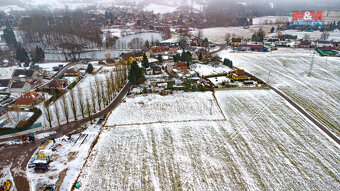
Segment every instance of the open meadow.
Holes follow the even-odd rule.
[[[146,119],[144,124],[133,125],[131,119],[121,117],[116,113],[112,113],[117,120],[116,124],[128,124],[123,126],[108,127],[103,131],[87,162],[80,175],[79,181],[82,186],[79,190],[289,190],[337,190],[340,186],[339,173],[340,157],[339,147],[324,135],[321,131],[302,116],[279,96],[270,90],[231,90],[216,92],[216,97],[227,119],[214,121],[204,118],[200,121],[189,121],[185,120],[187,110],[173,111],[177,104],[165,106],[169,113],[184,114],[182,118],[175,122],[170,120],[156,123],[147,123],[151,119],[148,113],[140,113],[140,108],[136,108],[137,112],[130,110],[118,110],[121,116],[128,116],[139,115],[135,122],[141,122],[142,116]],[[191,107],[192,103],[188,102],[191,112],[205,114],[207,108],[201,107]],[[144,96],[138,96],[129,100],[120,106],[137,104]],[[176,96],[181,97],[190,96],[191,93],[185,93],[189,95],[177,94],[156,99],[164,100],[168,98],[170,102]],[[213,109],[212,118],[222,115],[221,110]],[[153,109],[154,114],[161,118],[165,115]],[[191,95],[200,98],[199,92]],[[145,109],[156,108],[152,106]],[[114,120],[110,119],[112,125]]]
[[[340,138],[340,62],[340,58],[336,57],[321,57],[315,53],[312,75],[308,76],[310,65],[313,59],[313,51],[305,49],[279,48],[280,50],[266,53],[257,52],[249,53],[234,53],[227,50],[220,52],[219,56],[223,58],[227,57],[233,61],[234,66],[242,68],[267,82],[269,79],[269,84],[285,93],[289,97]]]

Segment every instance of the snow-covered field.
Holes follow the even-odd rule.
[[[172,95],[164,96],[156,94],[148,94],[143,96],[129,97],[117,108],[113,110],[107,121],[106,126],[122,125],[127,124],[154,123],[159,122],[170,122],[188,120],[188,121],[195,120],[222,119],[224,117],[220,114],[211,92],[199,93],[193,93],[177,92]]]
[[[225,74],[231,70],[229,67],[222,65],[221,64],[215,67],[210,65],[202,64],[195,64],[191,65],[191,68],[198,73],[200,77],[210,75],[222,74]]]
[[[225,43],[225,37],[228,32],[232,37],[233,33],[236,37],[242,37],[248,39],[254,34],[254,32],[258,31],[260,27],[266,32],[269,32],[272,26],[270,25],[262,25],[264,26],[257,25],[253,25],[246,29],[242,27],[218,27],[208,28],[202,29],[202,35],[204,38],[208,38],[208,40],[214,43],[221,44]],[[197,29],[191,33],[195,35],[197,35],[198,31]]]
[[[313,53],[309,50],[304,49],[278,48],[280,50],[266,53],[232,53],[228,50],[220,52],[219,54],[222,58],[226,57],[232,60],[234,65],[247,71],[267,81],[269,76],[269,84],[284,92],[289,97],[306,110],[314,117],[327,127],[334,133],[340,137],[340,114],[339,110],[340,106],[340,66],[340,59],[335,57],[321,57],[316,54],[314,60],[314,64],[311,78],[308,74]]]
[[[305,39],[303,38],[307,35],[308,36],[310,40],[319,40],[321,38],[322,32],[318,31],[309,32],[305,31],[293,30],[284,30],[286,31],[281,31],[282,34],[289,34],[295,36],[297,36],[298,39]],[[340,37],[339,32],[329,32],[329,36],[327,40],[340,41]],[[270,33],[272,34],[267,34],[268,37],[277,37],[277,33]]]
[[[256,25],[271,25],[276,24],[287,23],[288,21],[290,22],[292,21],[292,17],[290,16],[265,16],[263,17],[259,17],[253,18],[253,24]]]
[[[53,67],[58,67],[60,65],[66,66],[65,65],[69,63],[66,62],[52,62],[48,63],[37,63],[35,64],[47,71],[51,71],[49,72],[53,71]]]
[[[283,190],[336,190],[340,187],[339,172],[337,168],[340,164],[340,149],[321,132],[291,107],[280,97],[271,90],[246,90],[238,91],[230,90],[216,92],[216,96],[227,119],[226,121],[193,121],[117,126],[103,131],[87,162],[80,175],[81,190]],[[139,114],[130,110],[126,111],[123,103],[116,111],[120,111],[121,115],[115,112],[111,115],[131,123],[129,119],[122,117],[128,113],[138,123],[142,118],[149,119],[149,113]],[[153,114],[159,117],[166,117],[174,113],[172,105],[168,105],[165,112],[160,113],[155,109]],[[191,107],[189,102],[188,106],[206,120],[207,108]],[[189,117],[186,110],[175,111],[175,117],[179,114]],[[220,115],[220,111],[213,110],[213,115]],[[136,106],[140,100],[135,97],[134,101]],[[180,98],[184,97],[180,94],[176,95]],[[136,110],[142,110],[139,106]],[[148,107],[143,110],[151,109]]]
[[[0,69],[1,70],[0,75],[0,79],[6,79],[11,78],[13,73],[15,69],[23,69],[23,67],[14,66],[12,67],[4,67]]]

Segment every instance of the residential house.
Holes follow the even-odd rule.
[[[98,65],[105,65],[105,62],[103,60],[99,60],[98,63]]]
[[[16,105],[20,107],[24,107],[31,108],[36,105],[40,103],[45,100],[44,99],[43,96],[37,92],[33,91],[32,92],[28,92],[21,96],[16,100]]]
[[[319,40],[317,43],[317,47],[333,47],[334,45],[329,41],[323,41]]]
[[[38,81],[42,81],[42,75],[37,72],[39,71],[28,69],[16,69],[13,71],[12,78],[15,81],[29,82]]]
[[[67,76],[78,76],[80,72],[80,70],[79,69],[71,68],[67,70],[64,75]]]
[[[3,107],[0,107],[0,117],[6,114],[7,113],[7,109]]]
[[[152,47],[151,50],[152,54],[157,55],[162,53],[166,51],[165,47],[163,46],[155,46],[157,47]]]
[[[26,92],[31,89],[31,84],[27,82],[17,81],[13,81],[10,86],[9,91],[9,93],[21,93]]]
[[[249,44],[251,45],[243,45],[236,47],[234,47],[234,50],[247,51],[252,51],[267,52],[268,50],[268,48],[263,45],[253,45]]]
[[[153,74],[156,75],[163,73],[161,71],[161,67],[157,65],[158,66],[156,66],[151,70],[153,70]]]
[[[9,92],[9,88],[11,80],[12,79],[0,79],[0,92],[3,93],[7,93]]]
[[[309,41],[301,41],[299,45],[298,46],[298,47],[303,48],[310,48],[311,46],[311,42]]]
[[[231,42],[231,46],[237,46],[241,45],[241,38],[232,38]]]
[[[187,69],[188,67],[186,63],[184,62],[179,62],[175,63],[175,69],[180,70]]]
[[[202,84],[207,87],[210,87],[210,84],[207,82],[208,81],[203,78],[200,78],[198,82],[198,84]]]
[[[62,79],[56,79],[52,81],[45,86],[44,87],[44,88],[51,89],[65,89],[68,85],[68,80]]]
[[[245,73],[246,72],[242,69],[238,69],[228,72],[227,76],[235,80],[247,80],[251,78]]]
[[[152,75],[153,74],[153,70],[151,68],[147,68],[146,71],[147,76],[148,75]]]

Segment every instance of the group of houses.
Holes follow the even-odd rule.
[[[251,51],[262,52],[266,52],[268,51],[268,47],[264,46],[262,43],[252,44],[247,43],[241,40],[243,39],[239,38],[232,38],[230,43],[233,50],[240,51]]]
[[[21,93],[26,92],[32,88],[33,87],[41,83],[43,78],[42,77],[42,76],[38,71],[30,69],[15,69],[10,79],[0,79],[0,92],[3,93]]]

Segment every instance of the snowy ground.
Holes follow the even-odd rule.
[[[73,135],[70,140],[62,140],[63,138],[56,139],[55,147],[57,148],[53,152],[51,163],[49,165],[49,169],[44,173],[36,173],[33,168],[27,168],[27,176],[30,182],[31,190],[41,190],[41,186],[53,184],[52,185],[60,184],[57,186],[60,186],[58,190],[70,190],[76,178],[80,171],[80,169],[84,163],[86,158],[88,155],[91,145],[96,138],[99,132],[99,127],[92,124],[89,128],[80,134]]]
[[[269,32],[272,26],[270,25],[262,25],[264,26],[257,25],[253,25],[246,29],[242,27],[218,27],[208,28],[202,29],[202,35],[204,38],[208,38],[208,40],[214,43],[221,44],[225,43],[225,37],[228,32],[232,38],[233,33],[236,37],[242,37],[247,39],[251,38],[252,34],[254,34],[254,32],[258,31],[261,26],[265,32]],[[198,31],[197,29],[191,33],[195,35],[197,35]]]
[[[22,67],[15,66],[11,67],[6,67],[0,68],[1,72],[0,73],[0,79],[5,79],[12,78],[12,75],[15,69],[25,69]]]
[[[314,126],[292,108],[280,97],[271,90],[249,90],[235,91],[216,91],[217,98],[227,119],[226,121],[212,121],[204,120],[197,122],[164,122],[151,124],[118,126],[103,131],[86,165],[82,170],[79,181],[82,186],[79,190],[278,190],[282,189],[305,190],[336,190],[340,187],[339,172],[337,168],[340,164],[340,149]],[[134,117],[137,124],[142,118],[149,119],[149,113],[135,115],[135,110],[129,115]],[[123,103],[116,111],[123,107],[120,111],[123,115],[113,114],[119,122],[128,111],[122,111],[126,108]],[[197,107],[193,109],[205,119],[206,109]],[[174,113],[171,104],[165,108],[169,116]],[[165,113],[158,113],[155,109],[153,114],[163,118]],[[184,110],[176,112],[189,117]],[[220,115],[220,111],[213,111],[214,116]],[[135,104],[139,103],[139,99],[134,99]],[[178,93],[179,98],[184,97]]]
[[[199,93],[193,93],[177,92],[172,95],[163,96],[156,94],[150,94],[132,97],[128,97],[125,102],[112,112],[107,121],[106,126],[110,126],[127,124],[150,123],[189,120],[223,119],[223,116],[218,112],[218,108],[214,100],[211,92]]]
[[[297,36],[298,39],[304,39],[305,35],[308,35],[310,40],[319,40],[321,38],[322,32],[318,31],[309,32],[305,31],[295,30],[284,30],[286,31],[281,31],[282,34],[288,34],[292,35]],[[340,41],[340,37],[339,32],[329,32],[329,36],[327,40]],[[277,33],[270,33],[272,34],[267,34],[268,37],[277,37]]]
[[[199,76],[215,75],[218,74],[225,74],[231,70],[229,67],[222,65],[221,64],[215,67],[210,65],[202,64],[193,64],[189,67],[199,74]]]
[[[50,71],[53,71],[53,67],[58,67],[60,65],[66,66],[65,65],[69,63],[65,62],[51,62],[49,63],[36,63],[37,66],[38,64],[38,66],[43,68],[44,70],[52,72]]]
[[[232,53],[227,50],[219,53],[222,58],[227,57],[233,61],[234,66],[245,69],[247,71],[267,81],[269,76],[269,84],[274,86],[282,91],[306,110],[314,117],[327,127],[334,133],[340,137],[340,114],[339,110],[340,106],[340,66],[339,68],[340,59],[335,57],[320,57],[319,55],[315,55],[312,76],[308,78],[308,73],[312,59],[312,51],[304,49],[280,48],[278,49],[280,50],[266,53]]]

